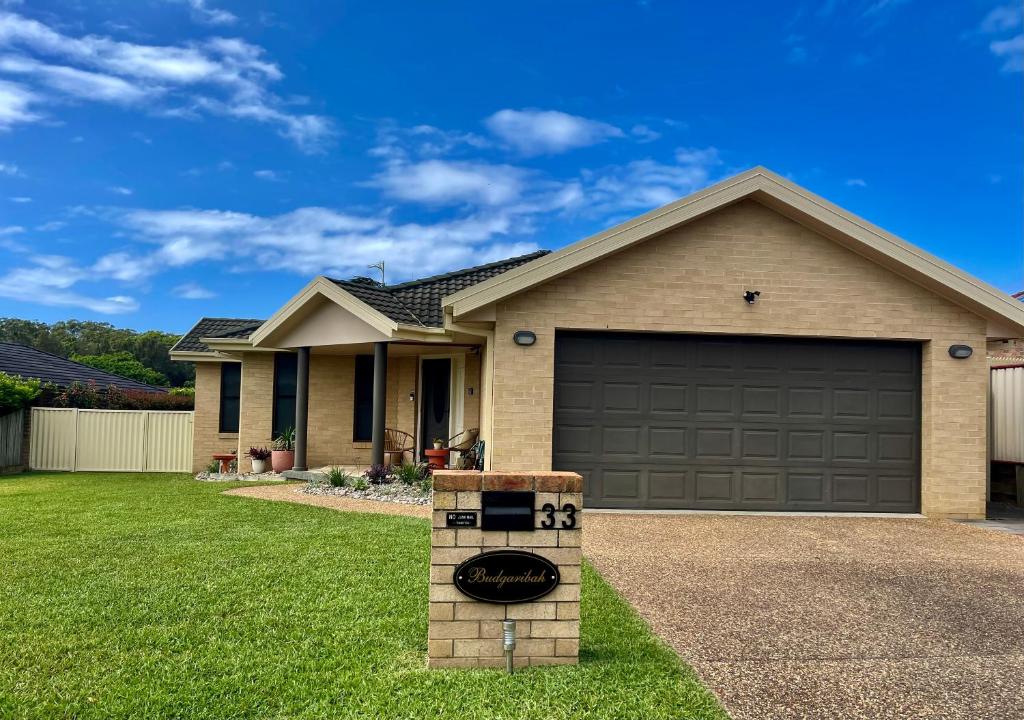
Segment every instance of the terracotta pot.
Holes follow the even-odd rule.
[[[256,459],[252,459],[252,473],[258,474],[266,472],[266,460]]]
[[[273,472],[278,473],[291,469],[294,465],[294,451],[290,450],[273,450],[271,460]]]

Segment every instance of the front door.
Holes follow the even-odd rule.
[[[421,415],[420,419],[419,456],[423,458],[423,450],[431,447],[435,437],[447,441],[449,434],[451,361],[448,357],[439,359],[423,359],[422,364]]]

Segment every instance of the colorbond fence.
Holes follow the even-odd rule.
[[[22,462],[21,458],[24,430],[24,410],[19,410],[0,417],[0,468],[7,468],[18,465]]]
[[[168,411],[97,410],[32,408],[29,467],[39,470],[148,472],[189,472],[192,464],[192,434],[193,412]]]
[[[991,369],[991,419],[992,461],[1024,463],[1024,365],[1015,367],[995,368]]]

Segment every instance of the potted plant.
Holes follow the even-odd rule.
[[[265,447],[251,447],[248,453],[251,459],[252,465],[252,472],[256,474],[266,473],[267,461],[271,459],[272,452]]]
[[[445,440],[441,438],[435,438],[433,441],[433,446],[435,450],[442,450],[445,443]]]
[[[272,447],[271,460],[272,468],[275,473],[279,473],[291,469],[294,465],[294,428],[287,428],[273,440]]]

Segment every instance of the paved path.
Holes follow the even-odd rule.
[[[226,491],[224,494],[256,498],[267,500],[291,502],[347,511],[411,516],[427,518],[431,517],[431,506],[414,505],[336,496],[311,495],[297,491],[303,483],[291,483],[250,487],[242,487]]]
[[[585,521],[584,552],[602,573],[633,604],[659,634],[695,667],[737,720],[779,718],[966,719],[1024,717],[1024,537],[950,522],[919,520],[590,514]]]

